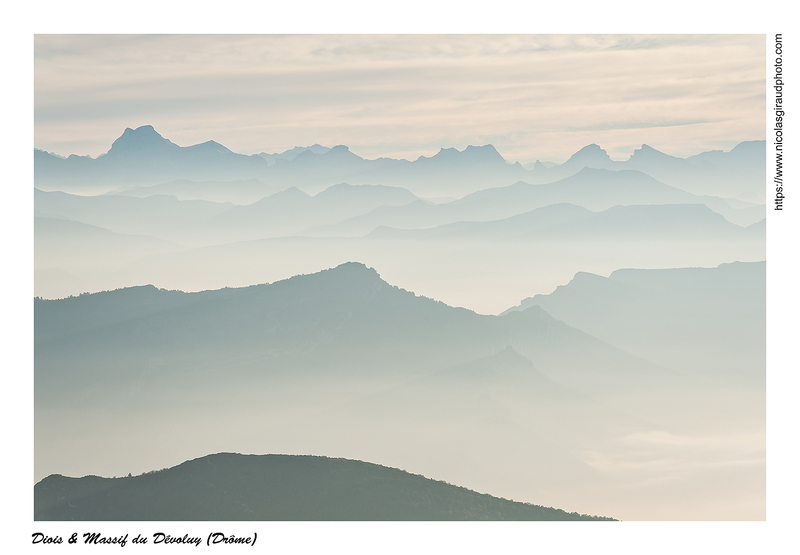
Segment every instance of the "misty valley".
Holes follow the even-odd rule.
[[[181,148],[147,126],[126,130],[105,155],[94,158],[34,152],[34,367],[35,518],[41,520],[547,520],[610,518],[625,520],[737,520],[766,518],[766,272],[765,141],[743,142],[728,152],[712,151],[678,159],[643,144],[628,161],[613,161],[598,145],[588,145],[564,163],[510,164],[490,145],[440,151],[413,161],[361,158],[345,146],[296,148],[279,154],[239,155],[213,141]]]

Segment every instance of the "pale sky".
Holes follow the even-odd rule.
[[[435,154],[440,148],[493,144],[506,159],[525,163],[537,159],[561,162],[583,146],[595,142],[621,161],[644,143],[669,154],[683,157],[713,149],[728,150],[742,141],[764,139],[766,40],[761,35],[148,35],[36,35],[34,42],[34,146],[61,154],[100,155],[126,128],[152,124],[163,136],[184,147],[213,139],[240,153],[278,152],[297,146],[346,144],[360,156],[406,158]]]

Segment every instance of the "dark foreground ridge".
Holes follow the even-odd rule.
[[[275,455],[248,455],[222,453],[191,460],[172,468],[133,477],[117,478],[49,476],[34,486],[34,520],[122,521],[249,521],[287,520],[291,521],[400,520],[430,521],[469,520],[614,520],[502,499],[396,469],[359,461],[315,456]]]

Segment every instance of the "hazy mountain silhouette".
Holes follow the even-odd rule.
[[[751,171],[755,176],[759,175],[760,165],[764,159],[764,145],[765,141],[746,141],[739,144],[728,152],[717,150],[705,152],[689,157],[685,160],[697,165],[707,165],[713,167],[715,170],[744,172]]]
[[[110,195],[88,196],[75,195],[61,192],[46,192],[34,188],[34,214],[39,216],[73,220],[100,227],[106,228],[118,233],[137,235],[148,235],[186,244],[205,244],[209,242],[207,226],[208,221],[215,216],[231,209],[233,205],[229,203],[224,204],[198,200],[179,200],[173,196],[157,195],[144,198]]]
[[[152,236],[189,246],[200,246],[288,235],[364,235],[377,227],[429,228],[440,223],[461,222],[435,231],[407,233],[402,236],[493,238],[509,238],[546,233],[561,237],[580,237],[582,233],[622,235],[659,234],[673,237],[677,234],[696,233],[698,237],[735,236],[735,226],[728,226],[711,212],[688,207],[689,202],[702,202],[734,220],[763,219],[763,206],[733,209],[722,198],[696,197],[666,186],[636,172],[611,172],[604,170],[584,170],[580,174],[553,185],[531,185],[520,183],[510,187],[486,190],[447,204],[434,205],[418,199],[406,189],[385,186],[340,184],[332,186],[312,197],[293,186],[244,207],[198,200],[182,201],[173,196],[156,195],[138,198],[121,195],[84,196],[35,190],[34,203],[36,215],[79,221],[124,234]],[[575,226],[559,226],[555,214],[565,209],[553,208],[491,224],[479,225],[466,223],[517,214],[531,206],[545,208],[551,200],[571,197],[591,207],[606,206],[617,200],[630,204],[635,198],[651,204],[674,199],[688,206],[667,208],[612,208],[607,214],[594,216],[596,229],[581,230],[590,223],[577,224],[578,216],[564,214],[564,223],[575,222]],[[636,223],[632,215],[636,210],[653,212]],[[175,182],[176,187],[190,189],[199,183]],[[232,185],[211,183],[210,188],[217,189]],[[759,236],[758,228],[751,228],[749,237]],[[377,235],[386,236],[388,231],[381,229]],[[553,230],[546,229],[543,215]],[[663,229],[656,229],[659,221]]]
[[[613,167],[613,162],[605,150],[594,144],[584,147],[570,157],[565,163],[558,166],[560,170],[568,175],[579,172],[585,168],[592,168],[596,169]]]
[[[450,306],[386,284],[375,271],[355,262],[317,273],[259,286],[192,293],[159,290],[149,285],[58,300],[37,299],[34,306],[36,379],[37,395],[62,394],[64,387],[124,383],[154,356],[172,360],[169,367],[176,376],[190,369],[199,355],[217,370],[203,376],[211,381],[244,379],[248,376],[280,373],[291,367],[293,372],[340,373],[344,376],[399,376],[410,378],[482,357],[511,346],[558,381],[566,380],[586,393],[602,396],[614,389],[623,390],[680,378],[557,321],[537,307],[500,317],[479,315],[471,311]],[[591,372],[599,379],[578,383],[577,374]]]
[[[373,238],[401,238],[467,240],[595,240],[603,238],[608,239],[637,241],[642,239],[659,240],[699,239],[703,240],[724,239],[757,239],[765,236],[758,228],[746,229],[732,224],[706,206],[689,204],[630,206],[616,206],[598,213],[570,204],[557,204],[538,209],[502,220],[487,222],[459,222],[429,229],[405,230],[380,227],[368,235]]]
[[[427,229],[398,229],[381,226],[370,233],[368,237],[396,237],[430,239],[481,240],[489,239],[500,240],[517,239],[539,233],[546,233],[549,229],[580,221],[591,217],[596,214],[582,207],[566,203],[551,205],[505,219],[486,222],[457,222]]]
[[[434,157],[421,156],[413,162],[383,158],[367,160],[351,152],[347,146],[339,145],[329,149],[318,146],[287,151],[276,158],[259,155],[246,156],[234,153],[214,140],[188,147],[180,147],[158,134],[152,126],[142,126],[135,130],[128,128],[112,145],[110,151],[96,159],[72,155],[65,159],[38,149],[34,151],[35,185],[42,189],[86,192],[94,190],[104,192],[122,185],[153,185],[173,180],[214,181],[260,180],[269,186],[297,186],[312,194],[340,181],[355,184],[381,184],[407,188],[419,196],[458,196],[489,187],[503,186],[521,180],[533,183],[551,183],[575,174],[585,168],[620,169],[638,169],[663,182],[698,194],[740,198],[760,204],[764,202],[762,187],[765,171],[765,141],[742,143],[728,153],[705,153],[686,160],[666,155],[644,145],[625,162],[613,162],[597,144],[584,147],[563,164],[549,167],[541,163],[532,170],[506,162],[492,145],[470,146],[462,151],[443,147]]]
[[[107,194],[136,197],[147,197],[157,195],[170,195],[182,200],[202,200],[220,203],[250,204],[278,192],[283,189],[275,185],[267,185],[256,179],[241,181],[224,182],[216,181],[193,181],[182,179],[156,185],[125,187]]]
[[[766,338],[764,332],[766,319],[766,266],[764,262],[743,263],[739,262],[711,268],[691,268],[660,270],[617,270],[607,278],[583,272],[577,274],[569,284],[557,288],[553,293],[529,298],[510,311],[540,306],[559,319],[650,360],[697,375],[727,382],[740,382],[763,386],[765,376]]]
[[[477,202],[506,207],[517,205],[528,210],[556,203],[571,203],[596,211],[605,210],[617,205],[673,204],[704,204],[738,225],[749,225],[764,217],[765,209],[764,205],[748,205],[739,201],[708,196],[700,196],[689,193],[682,189],[662,183],[642,171],[619,169],[598,169],[584,167],[573,175],[553,183],[538,185],[521,182],[510,186],[484,190],[466,196],[452,204],[468,206]]]
[[[75,192],[106,191],[121,186],[148,186],[173,180],[212,181],[228,182],[257,179],[269,186],[297,186],[314,193],[336,183],[345,181],[358,185],[375,183],[403,187],[432,196],[439,196],[514,182],[529,173],[518,164],[508,164],[491,145],[467,148],[460,152],[453,149],[443,149],[431,158],[421,157],[413,162],[383,158],[367,160],[351,152],[347,146],[339,145],[329,149],[317,146],[283,153],[277,159],[259,155],[246,156],[234,153],[219,143],[211,141],[188,147],[181,147],[164,138],[149,125],[133,129],[128,128],[113,144],[107,153],[95,159],[73,155],[65,159],[37,149],[34,153],[35,185],[42,189],[56,189]]]
[[[128,127],[114,143],[106,154],[96,159],[72,156],[62,160],[52,157],[41,151],[34,151],[35,183],[40,187],[69,189],[78,191],[107,190],[107,186],[154,184],[177,179],[230,181],[251,179],[258,176],[259,172],[268,167],[267,161],[258,156],[247,156],[234,153],[213,140],[188,147],[180,147],[158,134],[152,126],[146,125],[133,130]]]
[[[396,469],[360,461],[313,456],[267,455],[248,455],[220,453],[192,460],[172,468],[125,478],[102,478],[94,476],[74,479],[52,474],[34,486],[34,519],[38,521],[57,520],[120,521],[260,521],[281,520],[304,521],[367,521],[536,520],[614,520],[606,517],[596,517],[494,497]]]
[[[403,205],[413,201],[417,198],[404,188],[367,185],[353,186],[343,183],[332,186],[312,197],[294,187],[278,192],[245,207],[199,200],[180,200],[173,196],[156,195],[140,198],[123,195],[82,196],[59,192],[46,192],[35,189],[34,206],[36,215],[75,220],[126,234],[149,235],[192,246],[199,246],[299,233],[314,224],[331,224],[371,210],[377,206]],[[175,182],[182,188],[200,184]]]
[[[492,145],[449,148],[415,160],[363,159],[346,146],[297,148],[275,155],[242,156],[213,141],[181,148],[148,126],[125,131],[102,157],[63,157],[35,150],[35,294],[54,296],[123,288],[56,300],[34,299],[35,476],[129,473],[220,451],[307,453],[383,462],[505,497],[585,509],[598,514],[674,516],[676,506],[705,507],[692,514],[715,515],[729,491],[755,508],[763,497],[764,373],[764,263],[682,269],[734,260],[763,260],[766,228],[763,194],[765,141],[742,143],[729,152],[713,151],[681,160],[644,145],[626,162],[614,162],[599,145],[588,145],[563,164],[535,163],[530,170],[507,162]],[[390,285],[366,265],[344,260],[360,260],[383,270],[392,282],[448,302],[442,303]],[[550,291],[499,316],[481,315],[458,305],[493,314],[528,295]],[[97,194],[81,196],[44,189]]]
[[[87,285],[94,284],[96,279],[113,273],[148,255],[163,253],[172,253],[185,249],[181,245],[146,235],[132,235],[116,233],[104,228],[70,220],[34,216],[34,284],[36,292],[45,292],[52,297],[64,297]]]
[[[521,182],[510,186],[481,190],[449,203],[432,205],[420,201],[397,207],[379,207],[369,213],[346,220],[333,226],[312,228],[310,232],[318,234],[356,236],[365,234],[380,226],[408,229],[428,228],[462,221],[489,221],[501,219],[556,204],[573,204],[595,211],[602,211],[616,206],[668,204],[704,204],[737,225],[749,225],[765,217],[765,205],[748,205],[741,203],[739,208],[732,207],[727,200],[716,197],[700,197],[661,183],[638,171],[616,171],[586,168],[571,176],[554,183],[539,185]]]
[[[309,226],[320,225],[329,225],[370,211],[381,206],[400,206],[414,201],[418,198],[404,188],[370,185],[352,185],[341,183],[330,187],[312,197],[294,187],[281,191],[247,206],[238,206],[218,215],[209,222],[210,227],[221,232],[241,230],[240,237],[244,239],[254,238],[253,233],[260,234],[259,237],[300,233]]]
[[[641,152],[637,151],[628,163],[632,167],[639,169],[666,183],[672,184],[697,194],[733,197],[752,202],[763,203],[765,199],[763,183],[766,178],[766,141],[744,141],[728,152],[718,151],[705,152],[685,159],[692,167],[685,165],[681,159],[674,159],[665,155],[655,156],[655,149],[646,150],[644,145]]]
[[[354,184],[380,184],[406,188],[416,194],[434,197],[463,194],[486,186],[496,186],[513,182],[529,174],[520,164],[508,164],[491,144],[479,147],[470,146],[462,151],[451,148],[442,148],[436,155],[429,157],[420,156],[416,161],[382,158],[367,160],[353,153],[345,145],[339,145],[322,154],[317,154],[309,150],[302,152],[290,161],[271,166],[269,177],[273,182],[290,184],[308,190],[318,190],[332,183],[344,181]]]
[[[745,141],[728,152],[718,151],[705,152],[683,159],[665,154],[645,144],[634,152],[627,161],[612,161],[604,150],[594,144],[583,148],[563,164],[550,166],[540,163],[531,167],[531,177],[526,180],[532,183],[549,183],[577,173],[584,168],[619,170],[639,170],[664,183],[698,195],[709,195],[727,198],[734,197],[759,204],[765,201],[763,183],[766,176],[766,141]]]
[[[299,154],[306,151],[310,151],[315,154],[324,154],[330,150],[330,148],[322,146],[318,144],[315,144],[309,147],[295,147],[280,153],[273,153],[271,154],[263,152],[259,153],[258,155],[268,161],[269,165],[272,165],[281,161],[289,161],[295,158]]]

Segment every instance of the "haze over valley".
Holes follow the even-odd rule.
[[[644,148],[628,162],[609,162],[597,146],[586,147],[563,165],[536,165],[532,171],[504,161],[492,146],[440,153],[430,159],[366,161],[340,147],[299,149],[273,156],[241,156],[213,142],[184,150],[148,126],[125,132],[104,157],[76,160],[36,151],[35,227],[35,412],[36,480],[52,474],[116,476],[140,474],[220,452],[329,456],[381,464],[515,501],[625,519],[758,519],[764,516],[765,206],[753,202],[751,175],[763,160],[764,142],[743,143],[729,152],[678,160]],[[677,177],[701,176],[711,162],[750,169],[739,173],[742,184],[718,197]]]
[[[490,174],[496,166],[515,168],[498,157],[473,157],[466,151],[454,155],[425,179],[422,167],[417,187],[426,179],[458,182],[465,174],[487,186],[458,198],[430,200],[402,186],[360,182],[362,174],[341,174],[352,182],[337,182],[331,176],[314,195],[285,184],[282,190],[266,187],[262,198],[238,205],[261,182],[248,173],[247,179],[215,182],[183,180],[154,186],[117,189],[103,194],[74,194],[69,170],[61,182],[49,177],[50,188],[61,185],[64,191],[35,190],[36,296],[51,298],[148,283],[165,288],[192,291],[273,281],[355,260],[376,268],[395,283],[453,305],[496,314],[531,294],[546,294],[581,270],[605,275],[624,267],[642,268],[712,266],[731,261],[756,261],[765,259],[765,206],[732,197],[696,195],[662,183],[639,170],[613,170],[570,164],[572,175],[544,184],[516,181],[517,175],[480,182],[482,172]],[[105,156],[83,163],[100,162],[113,154],[149,175],[147,168],[173,167],[161,158],[180,149],[148,127],[126,131]],[[754,159],[749,145],[746,158],[733,158],[743,164]],[[303,156],[298,155],[286,164],[301,164]],[[654,253],[652,241],[665,246]],[[74,240],[64,241],[64,229]]]

